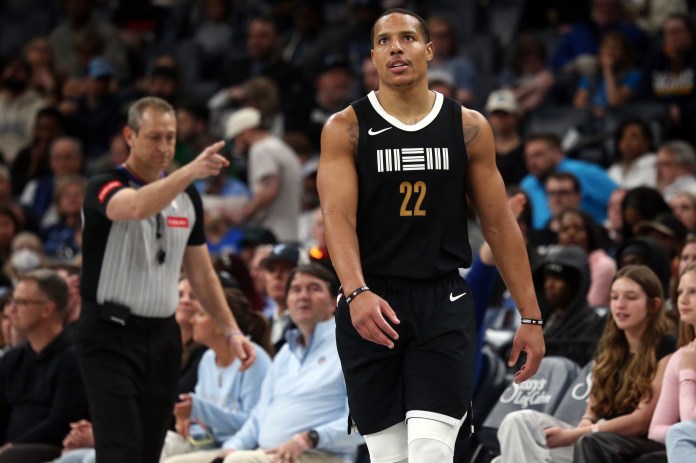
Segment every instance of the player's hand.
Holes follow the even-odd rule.
[[[244,371],[250,367],[251,367],[255,360],[256,356],[255,350],[252,343],[242,334],[235,334],[230,337],[230,343],[235,353],[240,360],[242,364],[239,371]]]
[[[533,325],[523,324],[518,328],[513,341],[512,351],[507,365],[512,366],[516,364],[520,354],[523,350],[527,355],[526,362],[519,371],[515,373],[514,382],[518,384],[528,379],[536,373],[538,369],[545,352],[545,348],[542,327],[538,325]]]
[[[189,169],[195,179],[201,179],[211,176],[215,176],[219,174],[223,168],[229,166],[229,161],[222,155],[218,153],[225,145],[225,141],[219,141],[207,147],[191,162],[184,167]]]
[[[361,336],[365,339],[390,348],[394,347],[394,341],[398,339],[398,334],[389,324],[384,316],[386,315],[391,322],[398,325],[400,322],[393,310],[387,302],[372,292],[366,291],[354,299],[349,306],[352,323],[355,328]]]

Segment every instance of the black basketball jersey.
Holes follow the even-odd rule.
[[[434,279],[453,273],[460,267],[469,267],[471,260],[471,250],[468,238],[465,181],[468,158],[463,136],[461,104],[436,92],[435,105],[427,116],[415,125],[405,125],[384,110],[373,92],[352,104],[357,115],[359,130],[357,157],[358,189],[357,232],[363,269],[365,277],[389,277],[409,279]]]

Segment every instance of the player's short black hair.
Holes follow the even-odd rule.
[[[429,30],[426,21],[422,17],[415,13],[411,11],[401,8],[393,8],[385,11],[377,18],[372,26],[370,34],[370,41],[374,46],[374,32],[375,24],[383,17],[393,14],[402,14],[406,15],[411,16],[417,19],[419,23],[419,28],[426,44],[427,43],[431,42]]]

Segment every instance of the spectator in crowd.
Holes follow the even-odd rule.
[[[21,230],[21,228],[17,217],[13,209],[8,207],[0,207],[0,263],[6,264],[10,261],[13,250],[12,244],[16,236]]]
[[[217,330],[211,317],[199,306],[192,320],[193,328],[193,339],[209,348],[201,358],[198,368],[198,379],[195,389],[192,393],[179,395],[180,401],[174,406],[174,415],[176,419],[176,432],[169,431],[165,440],[163,455],[169,463],[184,460],[170,457],[208,448],[219,448],[224,441],[231,437],[244,425],[252,409],[258,401],[262,383],[272,360],[262,346],[254,342],[256,361],[251,367],[243,372],[239,372],[240,362],[226,339],[224,334]],[[242,331],[251,334],[250,327],[244,323],[252,317],[259,317],[261,323],[266,323],[261,314],[252,312],[248,303],[241,290],[229,288],[225,292],[228,303]]]
[[[485,113],[493,131],[496,151],[496,164],[506,186],[517,185],[528,174],[525,162],[524,153],[524,145],[521,133],[521,110],[513,91],[506,89],[502,89],[491,92],[485,106]]]
[[[59,178],[56,184],[54,202],[56,217],[55,222],[42,228],[42,238],[46,256],[50,259],[58,261],[72,261],[79,255],[81,248],[80,244],[82,224],[81,214],[85,196],[86,180],[80,176],[71,175]]]
[[[54,271],[40,270],[24,276],[14,290],[10,314],[14,328],[21,332],[28,341],[5,355],[0,362],[0,440],[3,444],[0,451],[0,461],[11,462],[41,463],[60,455],[62,438],[68,432],[69,423],[86,417],[88,407],[75,354],[68,335],[63,326],[63,311],[67,303],[68,293],[67,285]]]
[[[648,57],[642,71],[642,89],[645,96],[655,99],[668,105],[668,123],[667,132],[669,137],[683,138],[693,143],[696,138],[694,134],[694,117],[696,113],[696,82],[694,82],[694,73],[696,73],[696,28],[692,19],[687,13],[669,15],[663,25],[663,38],[661,46],[655,47],[652,54]]]
[[[56,272],[65,282],[68,288],[68,301],[64,313],[63,321],[66,328],[72,329],[79,316],[81,308],[81,298],[79,284],[80,267],[76,265],[61,263],[51,266]]]
[[[592,307],[608,307],[610,302],[610,282],[616,272],[617,267],[615,262],[605,251],[602,246],[603,241],[599,227],[589,215],[576,209],[566,209],[559,214],[558,219],[559,224],[558,243],[563,246],[578,246],[586,252],[589,266],[590,278],[590,286],[586,297],[588,304]]]
[[[673,462],[688,461],[696,451],[696,394],[696,317],[694,294],[696,294],[696,265],[692,263],[687,266],[680,275],[678,290],[678,307],[680,315],[679,340],[679,348],[668,364],[663,383],[663,389],[650,427],[649,438],[661,442],[666,442],[667,460]]]
[[[299,161],[291,148],[280,139],[270,134],[262,119],[260,111],[253,108],[243,108],[234,113],[227,122],[226,131],[226,138],[235,142],[235,149],[242,153],[248,153],[249,165],[249,184],[252,191],[252,199],[241,210],[230,217],[234,223],[249,223],[269,228],[280,241],[298,241],[298,219],[301,203],[301,171]]]
[[[613,244],[620,242],[622,239],[623,219],[622,214],[622,203],[626,195],[627,190],[623,188],[617,188],[611,193],[607,209],[607,218],[604,223],[604,227],[607,231],[609,238]]]
[[[221,255],[214,261],[214,265],[219,274],[223,272],[230,275],[234,280],[239,288],[244,294],[249,304],[254,312],[261,312],[264,305],[264,301],[261,295],[256,289],[248,264],[239,253],[228,252]],[[265,349],[270,346],[270,327],[269,329],[269,342],[258,340],[254,341]],[[267,352],[272,353],[272,349],[267,349]]]
[[[599,166],[584,161],[565,158],[559,138],[552,134],[533,134],[528,137],[525,143],[525,158],[529,174],[522,179],[519,186],[528,194],[533,213],[533,228],[538,229],[543,228],[551,217],[544,188],[544,181],[553,171],[569,172],[576,176],[580,183],[581,199],[581,209],[589,213],[597,223],[601,223],[605,220],[608,201],[611,193],[617,186]]]
[[[653,138],[651,129],[644,120],[637,118],[632,118],[623,121],[615,131],[614,150],[618,158],[616,162],[609,167],[608,172],[609,177],[621,187],[627,189],[641,186],[656,187],[656,156],[653,152]]]
[[[286,290],[289,274],[297,267],[307,263],[307,255],[297,246],[282,243],[274,246],[269,254],[261,260],[260,265],[265,283],[265,292],[275,304],[275,308],[270,319],[271,327],[271,341],[277,353],[286,340],[285,335],[287,331],[293,327],[289,311],[287,309]]]
[[[33,136],[29,145],[24,147],[18,154],[11,166],[11,171],[13,188],[12,192],[14,196],[20,196],[29,180],[50,174],[50,157],[49,152],[52,142],[65,133],[65,123],[62,114],[54,108],[47,107],[40,110],[36,115],[36,119],[33,128]]]
[[[59,179],[71,175],[81,175],[83,163],[83,155],[82,146],[78,139],[70,137],[58,137],[51,145],[49,154],[50,158],[50,174],[31,180],[24,189],[20,201],[31,208],[41,225],[45,224],[46,219],[49,223],[55,215],[55,211],[51,211],[54,200],[55,185]]]
[[[590,108],[594,116],[603,117],[607,109],[620,106],[630,102],[639,91],[640,72],[635,65],[632,46],[627,37],[620,30],[610,30],[603,35],[600,44],[596,71],[591,75],[582,75],[574,97],[573,105],[578,108]]]
[[[570,209],[579,209],[581,202],[581,191],[579,182],[575,176],[568,172],[553,172],[545,179],[545,191],[548,199],[547,202],[551,217],[543,229],[535,230],[530,230],[528,234],[530,242],[536,246],[541,246],[556,243],[558,240],[558,234],[560,227],[560,223],[559,216],[561,212]]]
[[[263,383],[259,401],[241,430],[223,444],[223,451],[198,452],[172,459],[171,463],[197,462],[208,463],[218,455],[224,457],[225,463],[269,462],[273,461],[342,463],[354,460],[357,446],[363,439],[355,434],[347,435],[348,407],[344,382],[335,342],[335,295],[338,291],[338,285],[333,275],[321,267],[309,265],[297,267],[289,277],[287,289],[288,309],[297,328],[288,333],[288,342],[276,356]]]
[[[666,201],[669,202],[675,194],[682,191],[686,191],[696,194],[696,153],[693,147],[687,142],[678,140],[676,141],[668,141],[659,146],[655,165],[657,171],[656,186]]]
[[[25,341],[24,335],[16,330],[13,326],[12,319],[10,313],[12,309],[12,287],[4,286],[6,293],[3,297],[0,303],[0,328],[2,331],[2,337],[4,344],[0,350],[0,357],[21,344]]]
[[[118,71],[117,76],[120,81],[126,81],[130,75],[126,53],[117,30],[111,23],[94,13],[95,3],[91,0],[63,0],[62,3],[65,16],[50,33],[49,39],[55,56],[60,57],[57,61],[57,66],[59,73],[74,76],[82,76],[82,71],[75,45],[79,35],[88,32],[93,35],[105,45],[104,54]],[[92,44],[97,40],[91,40]]]
[[[269,17],[257,17],[248,25],[246,46],[247,50],[247,57],[242,59],[234,58],[225,61],[219,74],[220,82],[229,87],[228,91],[233,94],[238,93],[235,87],[240,85],[251,77],[258,76],[264,76],[269,78],[279,87],[281,100],[281,107],[286,119],[290,120],[295,112],[309,95],[308,88],[302,78],[302,73],[292,65],[284,61],[280,54],[280,36],[275,23]]]
[[[174,160],[178,165],[184,165],[195,159],[196,155],[216,140],[214,138],[209,131],[210,111],[205,105],[198,103],[187,103],[180,105],[177,109],[177,142],[175,151]]]
[[[653,37],[657,36],[660,32],[665,21],[669,15],[688,12],[688,2],[685,0],[653,0],[649,1],[641,0],[628,0],[623,3],[627,11],[626,12],[628,16],[633,18],[633,21],[647,33]]]
[[[24,275],[30,272],[41,268],[45,266],[46,262],[42,243],[39,236],[31,232],[25,231],[16,234],[11,241],[11,253],[3,268],[4,274],[11,279],[13,283],[17,283]]]
[[[477,83],[477,70],[471,61],[458,52],[457,46],[459,42],[454,24],[446,16],[432,16],[428,18],[427,24],[434,49],[434,55],[429,65],[429,71],[443,70],[450,73],[453,77],[456,92],[454,98],[467,107],[471,107],[474,102]]]
[[[233,28],[230,22],[232,3],[225,0],[205,0],[202,5],[203,17],[193,33],[193,40],[199,53],[200,70],[202,78],[207,79],[214,77],[219,68],[219,64],[224,58],[230,46],[233,42]]]
[[[128,157],[129,152],[129,148],[122,133],[116,133],[111,139],[109,150],[98,159],[94,160],[88,167],[88,176],[109,172],[118,166],[124,163]]]
[[[669,205],[673,213],[684,225],[687,229],[690,235],[696,234],[696,195],[687,191],[683,191],[674,195],[669,202]]]
[[[622,228],[621,236],[624,241],[633,237],[636,224],[642,220],[648,220],[652,219],[660,213],[670,211],[669,207],[660,193],[656,189],[648,187],[637,187],[627,191],[625,196],[621,204]]]
[[[511,45],[512,49],[506,67],[502,70],[499,80],[501,86],[512,90],[516,97],[522,114],[525,115],[538,108],[546,101],[555,81],[554,75],[548,66],[546,44],[538,34],[531,32],[526,32],[517,36]]]
[[[629,266],[618,272],[612,280],[610,313],[600,340],[592,372],[592,385],[585,413],[577,425],[561,421],[549,415],[530,410],[522,410],[509,414],[503,421],[498,432],[502,455],[498,462],[535,462],[542,461],[567,462],[576,461],[595,441],[594,437],[611,431],[628,436],[645,436],[659,393],[663,375],[669,356],[675,349],[675,338],[666,334],[667,327],[662,309],[663,297],[662,286],[653,272],[646,266]],[[587,459],[582,462],[603,461],[599,459]]]
[[[601,39],[608,31],[617,30],[623,33],[637,50],[645,49],[646,41],[646,35],[634,24],[622,20],[622,3],[618,0],[593,0],[590,21],[576,23],[560,39],[550,61],[552,67],[555,72],[561,71],[566,72],[578,72],[582,74],[591,73],[596,61]]]
[[[650,268],[656,275],[662,284],[663,290],[663,294],[669,294],[669,284],[671,276],[671,264],[667,252],[657,240],[649,237],[636,237],[625,241],[617,248],[616,255],[616,260],[618,269],[631,265],[644,265]]]
[[[21,58],[16,58],[9,61],[4,67],[0,76],[0,147],[4,158],[2,162],[12,164],[17,156],[20,150],[30,144],[37,113],[48,104],[42,96],[29,86],[31,69],[26,61]]]
[[[635,235],[639,237],[650,237],[661,243],[662,246],[672,261],[678,258],[679,253],[687,237],[688,231],[681,221],[674,216],[670,210],[657,215],[652,219],[638,222],[635,227]]]
[[[55,57],[49,41],[46,37],[38,36],[29,41],[24,48],[23,52],[23,56],[31,68],[30,86],[42,96],[47,103],[52,104],[56,104],[59,94],[59,77],[57,74],[55,66]]]
[[[584,365],[593,359],[603,321],[587,303],[590,286],[590,269],[588,265],[588,256],[580,247],[571,245],[555,248],[544,257],[544,265],[538,270],[544,285],[544,297],[546,301],[541,304],[550,308],[544,315],[544,336],[547,356],[562,356],[570,359],[579,365]]]
[[[319,146],[321,131],[325,123],[332,114],[343,108],[353,100],[354,81],[348,60],[335,54],[326,56],[314,81],[316,90],[314,97],[314,102],[309,112],[308,123],[304,131],[309,135],[315,151]]]
[[[76,112],[73,116],[73,125],[80,127],[79,138],[81,139],[85,158],[88,164],[92,163],[101,155],[108,150],[111,138],[118,133],[123,123],[124,118],[121,112],[121,100],[116,92],[115,69],[109,61],[101,56],[91,59],[87,68],[87,77],[84,82],[85,90],[83,95],[77,102]]]

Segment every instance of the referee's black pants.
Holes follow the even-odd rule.
[[[84,303],[75,336],[75,342],[89,403],[94,432],[97,463],[158,463],[166,432],[171,421],[177,393],[182,351],[180,330],[173,316],[163,319],[130,316],[125,327],[99,318],[99,306]]]

